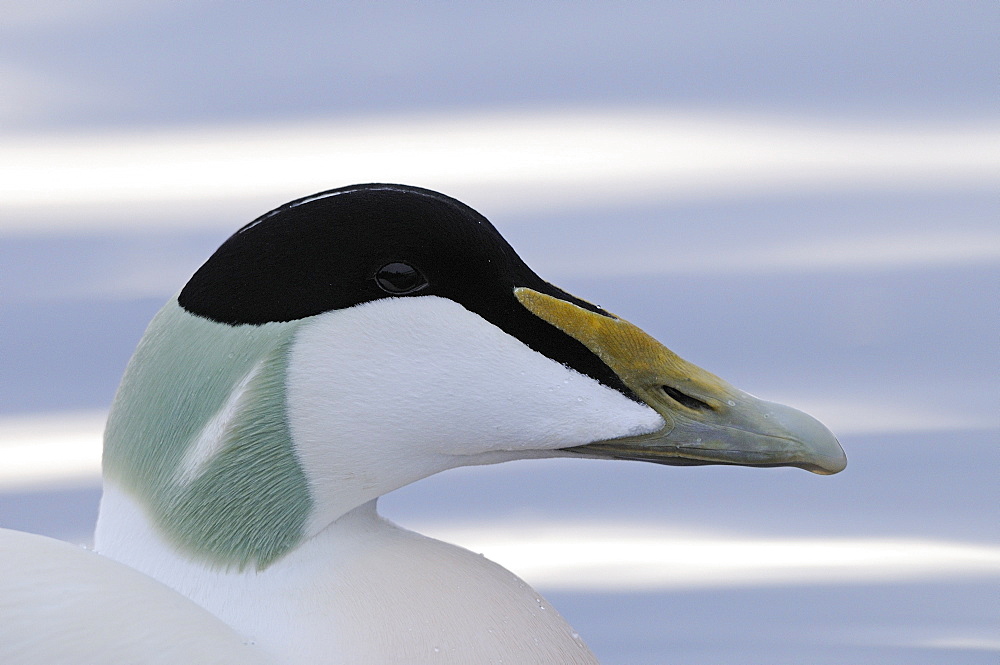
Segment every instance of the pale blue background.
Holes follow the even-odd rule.
[[[70,2],[3,3],[0,72],[18,103],[0,103],[0,138],[44,133],[181,127],[248,121],[287,121],[461,111],[625,107],[764,114],[918,127],[923,123],[963,126],[996,120],[1000,104],[1000,7],[994,2],[378,3]],[[663,257],[789,238],[867,239],[879,233],[996,232],[1000,213],[996,182],[884,189],[876,182],[864,191],[816,191],[669,202],[618,203],[581,210],[525,211],[494,221],[541,275],[636,322],[686,357],[761,396],[803,393],[929,410],[951,423],[968,414],[975,427],[845,435],[842,440],[852,462],[842,475],[823,479],[797,470],[691,469],[608,463],[537,463],[453,472],[405,489],[383,501],[385,510],[400,522],[454,518],[486,522],[504,517],[634,519],[774,536],[901,536],[1000,544],[1000,308],[997,260],[770,273],[656,274],[611,278],[553,269],[569,251],[596,263],[625,260],[636,247],[663,246]],[[549,596],[607,663],[697,663],[714,664],[997,663],[997,650],[930,648],[918,643],[942,635],[992,635],[1000,641],[1000,584],[992,578],[897,583],[771,587],[612,594],[559,592]],[[229,233],[207,222],[206,229],[0,233],[0,416],[106,407],[144,325],[170,292],[134,300],[80,287],[123,279],[138,260],[170,266],[169,274],[188,275]],[[0,494],[0,525],[70,538],[84,538],[95,516],[98,488]]]

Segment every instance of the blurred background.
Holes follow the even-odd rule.
[[[1000,54],[1000,7],[994,2],[324,2],[3,0],[0,14],[0,525],[86,543],[97,513],[101,428],[119,377],[148,320],[230,232],[293,197],[361,181],[405,182],[454,195],[486,215],[540,275],[637,323],[683,356],[750,392],[811,411],[838,433],[851,461],[845,473],[824,478],[793,469],[687,468],[561,460],[452,471],[395,492],[380,502],[384,514],[404,525],[487,554],[543,591],[607,664],[996,663],[1000,657]]]

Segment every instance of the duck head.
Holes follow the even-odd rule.
[[[106,482],[130,495],[166,540],[188,556],[220,567],[263,568],[352,509],[392,490],[448,468],[534,457],[576,456],[638,460],[677,465],[797,466],[818,473],[837,473],[847,462],[836,438],[816,420],[794,409],[758,400],[684,360],[630,323],[539,278],[482,215],[454,199],[427,190],[395,185],[360,185],[329,191],[288,203],[245,226],[227,240],[153,320],[126,371],[107,425],[104,464]]]

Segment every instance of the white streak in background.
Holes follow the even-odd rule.
[[[602,247],[588,250],[537,253],[530,263],[539,267],[556,283],[563,279],[581,277],[587,278],[668,275],[759,275],[785,273],[808,274],[823,271],[845,271],[980,265],[1000,263],[1000,229],[996,231],[956,231],[945,234],[902,232],[895,235],[867,236],[855,235],[850,238],[781,243],[728,249],[692,247],[667,253],[663,243],[645,242],[638,236],[635,243],[625,248]],[[122,263],[111,262],[102,266],[101,272],[74,276],[73,280],[21,284],[0,293],[0,302],[37,302],[54,299],[112,298],[120,300],[149,297],[166,298],[175,293],[213,248],[194,251],[184,246],[172,247],[164,245],[157,253],[136,253],[143,260],[137,261],[126,254]],[[238,228],[243,222],[234,219],[230,231]],[[0,220],[0,238],[4,221]]]
[[[925,648],[946,649],[956,649],[982,651],[1000,651],[1000,638],[992,637],[971,636],[965,637],[937,638],[917,641],[916,643],[902,643],[901,646],[913,646]]]
[[[415,117],[411,119],[229,127],[99,135],[6,137],[0,141],[0,231],[107,227],[128,228],[146,220],[155,225],[204,224],[207,217],[227,225],[295,197],[339,185],[370,181],[411,183],[445,191],[493,215],[500,211],[588,205],[626,200],[636,202],[837,188],[880,190],[899,187],[986,187],[1000,181],[1000,126],[891,128],[823,124],[816,122],[647,111],[576,111]]]
[[[602,261],[596,263],[587,252],[569,252],[546,257],[546,268],[554,274],[610,277],[649,274],[740,274],[806,273],[831,270],[843,271],[992,263],[1000,261],[1000,225],[996,230],[940,232],[933,233],[903,232],[891,235],[853,235],[848,238],[832,238],[733,248],[709,248],[665,255],[663,247],[657,244],[631,246],[617,254],[614,250],[602,249]]]
[[[0,491],[11,491],[90,486],[100,483],[102,439],[106,416],[106,412],[76,412],[29,416],[10,417],[0,420]]]
[[[667,530],[657,524],[607,524],[598,522],[566,523],[464,525],[435,523],[419,525],[419,532],[480,552],[524,577],[529,583],[544,589],[607,591],[858,582],[862,583],[1000,576],[1000,546],[919,539],[823,538],[753,538],[724,534],[697,534]],[[105,414],[96,412],[0,419],[0,491],[7,492],[95,485],[99,484],[101,435]]]
[[[540,523],[529,525],[459,527],[437,524],[419,524],[418,532],[462,546],[485,556],[522,576],[530,585],[547,590],[617,591],[792,584],[893,582],[961,577],[1000,577],[1000,547],[932,540],[871,538],[749,538],[737,536],[679,533],[654,525],[586,524],[573,525]]]
[[[70,412],[40,415],[0,418],[0,491],[95,485],[100,482],[101,458],[105,412]],[[947,416],[917,407],[907,410],[894,405],[879,405],[863,398],[811,400],[790,395],[780,397],[780,402],[792,404],[818,417],[840,436],[858,434],[996,428],[998,423],[980,416],[956,413]],[[201,458],[192,458],[189,462],[196,466]]]
[[[1000,417],[994,416],[988,417],[970,410],[964,413],[955,409],[942,410],[937,403],[931,402],[924,404],[914,403],[912,399],[905,407],[897,403],[884,404],[874,398],[869,400],[858,394],[850,398],[823,397],[816,398],[768,393],[768,399],[779,403],[791,405],[815,417],[828,426],[839,436],[915,432],[956,431],[1000,428]]]

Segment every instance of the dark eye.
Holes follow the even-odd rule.
[[[375,274],[375,281],[382,290],[393,295],[403,295],[416,292],[426,287],[428,283],[425,277],[415,268],[405,263],[399,262],[392,262],[381,267]]]

